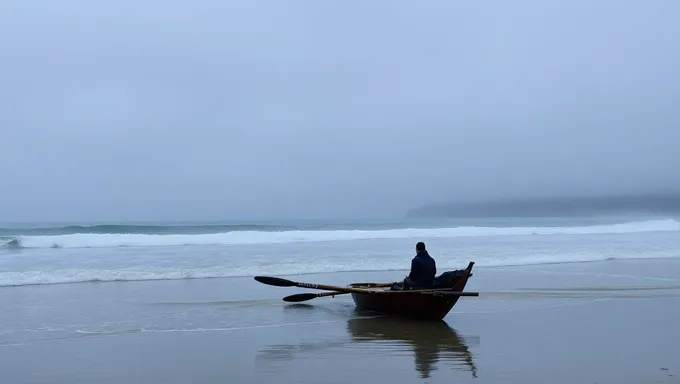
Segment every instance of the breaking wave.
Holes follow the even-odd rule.
[[[617,224],[567,227],[486,227],[464,226],[449,228],[421,228],[361,230],[342,229],[338,230],[242,230],[212,233],[171,233],[165,234],[131,233],[102,233],[105,226],[98,226],[97,230],[86,233],[82,232],[65,234],[45,235],[21,235],[0,237],[0,247],[25,248],[100,248],[123,247],[149,247],[207,245],[234,245],[342,241],[374,239],[441,238],[499,236],[546,235],[577,235],[680,231],[680,222],[673,219],[638,221]]]
[[[213,224],[191,225],[145,225],[125,224],[121,225],[115,224],[101,224],[99,225],[76,225],[41,227],[15,228],[0,228],[0,236],[25,235],[36,236],[41,235],[45,236],[49,235],[54,236],[58,235],[79,234],[154,234],[158,235],[169,234],[196,234],[219,233],[239,231],[279,231],[284,230],[299,229],[298,226],[275,224]]]
[[[143,266],[127,268],[102,269],[94,268],[72,268],[68,269],[0,272],[0,287],[97,282],[111,282],[196,279],[249,277],[256,275],[273,275],[280,276],[331,273],[355,272],[403,271],[405,267],[403,257],[368,259],[362,257],[345,259],[341,262],[329,260],[306,264],[303,259],[284,262],[261,264],[261,263],[204,267],[161,267]],[[531,254],[524,256],[507,256],[477,255],[473,258],[479,267],[497,267],[530,265],[576,263],[612,260],[674,258],[680,257],[676,249],[658,249],[644,254],[637,252],[621,252],[614,256],[604,253],[596,252],[575,254],[566,251],[556,254]],[[470,260],[466,257],[449,257],[438,255],[437,262],[439,271],[458,269],[464,267]]]

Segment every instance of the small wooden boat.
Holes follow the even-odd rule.
[[[349,284],[353,288],[366,288],[372,291],[371,293],[352,292],[351,295],[357,307],[368,311],[429,320],[442,320],[451,310],[461,296],[468,296],[462,293],[468,280],[472,275],[471,270],[475,262],[470,262],[466,269],[444,273],[438,277],[432,287],[427,289],[395,291],[394,287],[386,288],[369,288],[361,283]],[[477,294],[473,293],[469,296],[477,296]],[[395,295],[394,292],[401,292]]]
[[[362,310],[386,314],[390,314],[429,320],[442,320],[453,307],[461,296],[479,296],[478,292],[463,292],[468,280],[472,275],[471,270],[475,262],[470,262],[466,269],[446,272],[436,278],[434,284],[426,289],[400,289],[399,283],[353,283],[346,287],[297,282],[277,277],[261,276],[254,276],[255,280],[264,284],[281,287],[297,287],[330,291],[325,293],[304,293],[287,296],[282,299],[288,302],[300,302],[322,297],[331,297],[344,294],[351,294],[356,306]]]

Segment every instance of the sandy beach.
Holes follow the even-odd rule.
[[[296,306],[280,301],[283,296],[305,290],[264,286],[248,278],[92,283],[0,288],[0,369],[4,383],[340,383],[385,381],[392,383],[439,383],[462,382],[489,383],[680,383],[680,280],[675,271],[680,270],[680,260],[636,260],[494,268],[477,267],[467,290],[480,291],[481,297],[461,299],[443,323],[421,323],[381,317],[356,311],[350,297],[320,298]],[[398,272],[319,274],[296,276],[298,281],[344,284],[355,281],[390,281],[404,275]]]

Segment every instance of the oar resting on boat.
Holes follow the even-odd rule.
[[[439,293],[443,290],[437,289],[403,290],[375,290],[364,288],[344,287],[318,284],[302,283],[276,277],[262,276],[255,276],[254,279],[259,282],[268,285],[283,287],[297,287],[324,290],[346,293],[380,294],[405,294],[428,293]],[[459,292],[450,292],[460,296],[478,296],[478,293],[466,292],[467,293]]]
[[[337,295],[342,295],[352,293],[350,292],[343,292],[331,291],[333,292],[321,293],[305,293],[290,295],[283,298],[283,301],[290,302],[298,302],[307,301],[315,298],[326,297],[333,297]],[[357,283],[369,288],[390,287],[395,283]]]
[[[283,301],[292,302],[298,302],[320,297],[326,297],[344,294],[351,294],[356,306],[362,309],[379,312],[431,319],[440,320],[447,314],[456,303],[461,296],[479,296],[479,292],[463,292],[468,280],[472,275],[471,270],[475,262],[470,262],[466,269],[446,272],[439,276],[431,287],[427,289],[411,289],[403,290],[391,289],[392,283],[381,283],[377,284],[369,283],[362,284],[356,283],[346,287],[298,282],[276,277],[262,276],[256,276],[255,280],[264,284],[282,287],[297,287],[331,291],[317,294],[311,293],[305,293],[287,296]]]
[[[326,297],[333,297],[337,295],[349,294],[353,292],[335,292],[319,293],[305,293],[290,295],[283,298],[282,300],[288,302],[301,302],[311,300],[315,298]],[[429,294],[435,296],[479,296],[479,292],[459,292],[437,291],[428,291],[424,292],[415,292],[418,293],[425,294]]]

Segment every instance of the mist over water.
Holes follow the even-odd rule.
[[[24,1],[4,2],[0,9],[0,42],[3,47],[0,76],[0,141],[5,144],[0,152],[0,222],[72,221],[89,222],[252,220],[315,218],[400,218],[410,208],[437,202],[656,192],[680,189],[679,125],[680,57],[677,53],[679,2],[668,0],[645,3],[629,0],[464,3],[436,0],[424,5],[402,0],[379,0],[368,3],[221,2],[214,0],[171,2],[152,0],[142,9],[135,0],[88,2],[69,0],[57,5]]]

